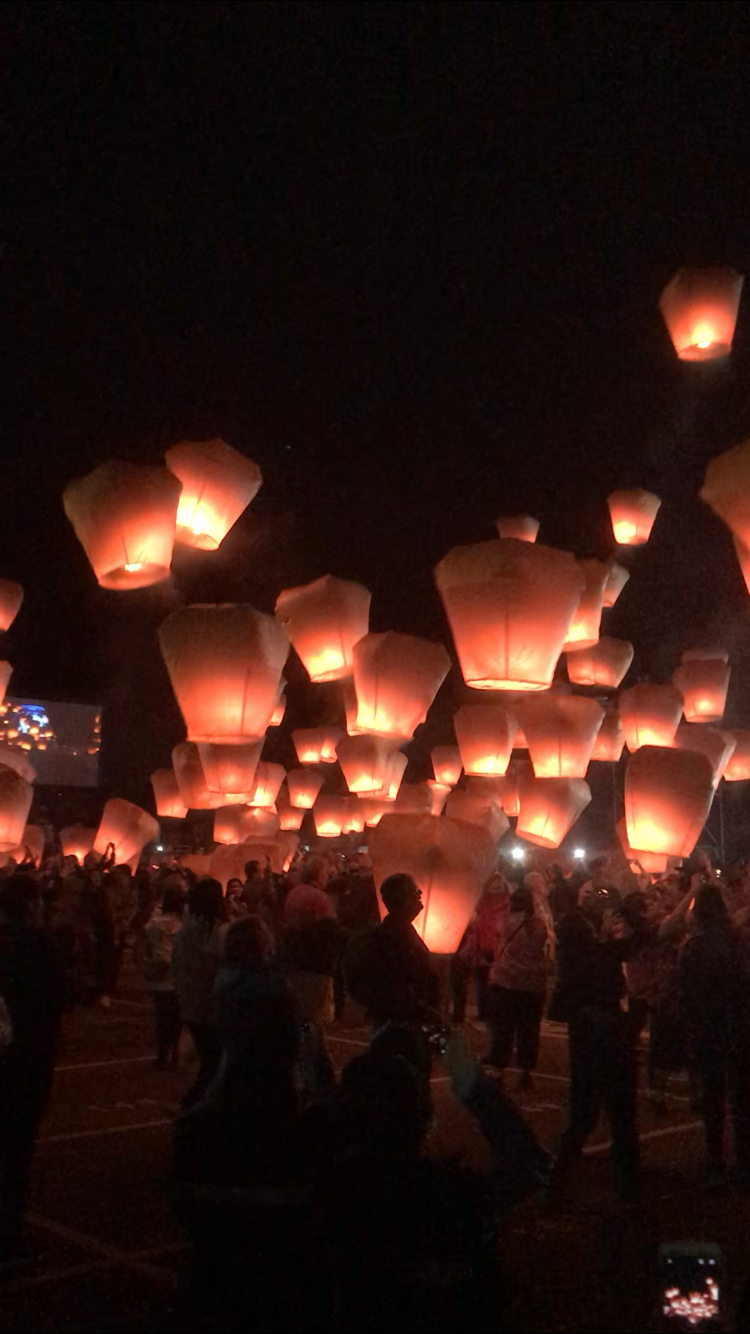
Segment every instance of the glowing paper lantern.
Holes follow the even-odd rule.
[[[393,753],[393,741],[367,735],[361,735],[354,737],[345,736],[337,745],[337,754],[349,791],[356,794],[374,794],[382,792],[388,782],[390,773],[390,760]]]
[[[21,751],[13,745],[0,744],[0,764],[13,769],[30,783],[34,783],[37,777],[37,771],[28,759],[27,754]]]
[[[673,277],[662,292],[659,303],[660,309],[679,359],[687,361],[715,360],[728,356],[732,346],[744,276],[732,270],[718,267],[706,269],[681,269]]]
[[[393,801],[398,794],[408,762],[407,756],[402,751],[396,751],[389,758],[385,784],[382,790],[375,795],[381,796]]]
[[[19,773],[3,764],[0,768],[0,852],[12,852],[21,842],[33,795],[33,788]]]
[[[228,803],[226,797],[221,793],[209,791],[201,760],[199,748],[195,742],[181,742],[172,751],[173,767],[181,800],[186,807],[193,809],[214,809]]]
[[[365,814],[357,797],[352,795],[348,800],[347,809],[347,813],[344,820],[343,829],[343,833],[360,833],[364,831],[365,825]]]
[[[257,740],[265,733],[277,701],[281,674],[288,652],[288,643],[276,619],[244,604],[192,605],[172,613],[159,629],[160,646],[188,732],[188,739],[197,742],[214,742],[234,745]]]
[[[575,651],[567,650],[566,657],[569,680],[577,685],[606,687],[612,689],[618,687],[629,669],[634,657],[634,648],[630,642],[604,636],[593,646]]]
[[[461,777],[462,767],[461,753],[457,746],[435,746],[431,752],[431,757],[435,779],[438,783],[449,786],[455,786]]]
[[[425,721],[428,710],[450,667],[450,659],[443,645],[405,634],[387,632],[382,634],[368,634],[355,645],[353,652],[353,672],[358,704],[357,726],[366,732],[396,740],[411,738],[419,724]]]
[[[517,730],[516,716],[502,702],[461,706],[455,715],[454,723],[462,764],[467,775],[483,775],[504,774],[507,769]]]
[[[4,699],[13,669],[10,663],[6,661],[0,661],[0,705]]]
[[[339,742],[344,736],[343,729],[332,727],[322,727],[313,729],[297,729],[292,732],[292,739],[299,761],[302,765],[321,763],[335,763],[337,758],[336,750]]]
[[[229,805],[217,809],[214,816],[214,841],[229,845],[242,843],[253,837],[264,839],[273,839],[280,829],[280,817],[274,808],[252,807]]]
[[[0,579],[0,630],[5,631],[9,629],[18,614],[23,601],[23,589],[20,584],[9,580]]]
[[[291,770],[287,775],[287,784],[290,802],[291,806],[309,810],[313,807],[323,785],[323,777],[306,769]]]
[[[349,798],[340,796],[320,796],[313,809],[313,814],[316,832],[319,837],[339,837],[344,831],[346,823],[350,816]]]
[[[683,702],[681,694],[672,686],[643,684],[634,686],[622,692],[619,698],[619,712],[627,747],[632,752],[644,745],[671,747],[682,714]]]
[[[685,718],[690,723],[718,722],[723,717],[731,670],[726,655],[713,658],[696,658],[683,653],[683,661],[672,677],[673,683],[683,696]]]
[[[709,813],[714,791],[712,767],[708,757],[694,750],[680,750],[670,747],[645,745],[629,757],[625,778],[625,810],[629,845],[646,851],[683,857],[689,857],[699,839]]]
[[[181,860],[181,864],[185,869],[191,871],[197,878],[201,878],[211,875],[211,868],[212,854],[186,854]]]
[[[254,807],[275,808],[275,802],[282,784],[286,776],[286,772],[282,766],[262,760],[257,767],[249,804]]]
[[[452,789],[449,785],[440,783],[434,780],[427,780],[427,785],[431,794],[431,814],[437,816],[441,814]]]
[[[255,780],[263,745],[263,739],[239,745],[204,743],[198,744],[198,752],[209,792],[238,796],[242,794],[246,802],[255,789]]]
[[[60,842],[63,856],[75,856],[81,865],[87,853],[92,850],[97,832],[95,828],[90,828],[79,824],[60,829]]]
[[[478,689],[544,690],[551,684],[555,667],[585,586],[580,566],[570,554],[511,538],[453,549],[436,567],[437,585],[446,610],[465,683]]]
[[[184,544],[204,550],[216,550],[228,532],[256,495],[262,484],[262,473],[256,464],[220,439],[178,443],[166,451],[166,465],[182,484],[178,510],[176,540]]]
[[[183,819],[187,814],[188,809],[183,802],[179,790],[176,777],[173,769],[162,768],[155,771],[151,776],[151,781],[154,793],[157,815],[161,818],[170,818]]]
[[[27,824],[24,829],[22,839],[13,854],[16,860],[22,862],[30,852],[33,861],[36,866],[40,864],[44,853],[45,837],[43,829],[36,825]]]
[[[118,864],[123,864],[139,852],[149,842],[157,842],[159,837],[159,824],[147,811],[121,798],[114,798],[106,801],[94,844],[94,851],[104,854],[109,844],[114,844],[115,859]]]
[[[526,840],[543,847],[557,848],[591,800],[591,793],[587,783],[580,778],[529,778],[520,785],[520,808],[516,834]]]
[[[175,532],[176,515],[181,486],[176,477],[165,468],[116,461],[104,462],[85,476],[70,483],[62,494],[65,511],[88,558],[100,586],[114,590],[135,589],[156,584],[169,576]]]
[[[485,829],[496,843],[508,830],[509,822],[494,794],[487,792],[465,791],[456,787],[451,793],[444,808],[445,816],[452,820],[457,820],[475,826]]]
[[[512,516],[503,516],[497,519],[497,528],[501,539],[513,538],[532,543],[536,542],[540,525],[538,520],[526,514]]]
[[[447,954],[457,950],[483,887],[495,866],[496,844],[491,835],[473,825],[464,824],[460,821],[427,815],[386,815],[369,838],[369,845],[375,882],[379,894],[384,879],[398,871],[413,876],[422,892],[423,910],[413,923],[415,928],[432,952]]]
[[[619,761],[625,742],[624,734],[618,710],[614,709],[607,709],[595,741],[591,757],[591,761],[598,761],[615,762]]]
[[[523,706],[523,719],[531,761],[537,778],[581,778],[585,776],[598,732],[604,717],[604,709],[596,700],[580,696],[547,695],[527,700]]]
[[[354,645],[368,633],[371,593],[360,584],[326,575],[310,584],[282,591],[276,602],[276,614],[313,682],[333,681],[351,675]]]
[[[604,593],[609,574],[608,566],[598,560],[583,560],[578,562],[584,575],[585,585],[578,607],[572,619],[565,643],[571,648],[583,649],[594,645],[599,639]]]
[[[387,813],[392,813],[394,808],[394,803],[387,799],[378,797],[358,797],[365,817],[365,821],[368,827],[375,827],[380,821],[383,815]]]
[[[466,791],[471,796],[489,796],[504,812],[509,817],[516,817],[519,813],[519,806],[518,783],[516,775],[509,771],[506,775],[494,777],[473,776],[466,779]]]
[[[604,591],[603,606],[609,608],[615,605],[626,584],[630,578],[629,570],[611,559],[608,563],[608,573]]]
[[[741,443],[710,461],[700,496],[724,522],[733,534],[736,550],[746,585],[750,592],[750,439]]]
[[[661,499],[652,493],[641,489],[615,491],[607,498],[615,540],[619,545],[642,545],[648,541],[656,516],[661,504]]]
[[[284,718],[287,706],[287,697],[285,693],[281,693],[277,699],[268,724],[269,727],[275,727],[280,725]]]
[[[348,678],[342,682],[343,701],[346,720],[346,730],[349,736],[355,736],[363,734],[363,729],[358,726],[357,722],[358,706],[356,691],[352,678]]]
[[[276,807],[280,820],[280,827],[282,831],[300,830],[305,814],[305,809],[300,807],[292,807],[287,789],[282,786],[276,799]]]
[[[676,749],[693,750],[705,754],[712,766],[714,788],[716,787],[723,776],[727,766],[736,746],[736,739],[733,732],[716,730],[700,724],[690,723],[681,723],[678,727],[673,744]]]
[[[661,854],[632,849],[628,843],[626,819],[624,817],[617,823],[617,832],[626,860],[630,861],[637,860],[644,872],[660,875],[667,871],[669,859],[666,854]]]
[[[402,783],[397,794],[392,807],[394,813],[401,814],[432,814],[433,800],[432,793],[427,783]]]
[[[727,782],[742,781],[750,778],[750,730],[738,730],[734,732],[735,748],[728,760],[724,773],[724,777]]]

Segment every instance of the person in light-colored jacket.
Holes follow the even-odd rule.
[[[535,910],[533,894],[528,887],[519,887],[511,896],[510,911],[501,926],[490,975],[492,1000],[490,1024],[492,1040],[487,1063],[504,1071],[510,1063],[515,1045],[520,1070],[519,1089],[532,1087],[531,1073],[537,1064],[547,974],[546,951],[548,932],[545,922]]]
[[[177,887],[171,886],[166,889],[161,903],[145,926],[144,973],[146,984],[153,996],[156,1046],[156,1068],[165,1069],[170,1061],[177,1065],[181,1018],[176,994],[172,962],[175,938],[181,929],[184,907],[184,893]]]

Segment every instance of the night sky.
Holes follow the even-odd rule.
[[[13,693],[104,704],[103,782],[108,791],[148,801],[148,776],[184,733],[155,641],[155,626],[180,602],[244,599],[270,611],[281,588],[329,572],[362,580],[373,592],[372,624],[450,640],[431,572],[451,546],[493,537],[495,516],[522,508],[542,519],[541,539],[585,557],[613,549],[605,498],[614,487],[644,484],[665,500],[648,547],[626,558],[634,576],[604,626],[637,646],[631,678],[668,679],[684,646],[724,642],[735,663],[727,721],[750,726],[750,606],[726,528],[696,499],[707,458],[750,434],[750,306],[742,307],[731,367],[718,371],[678,364],[656,306],[661,289],[679,266],[717,262],[750,271],[749,22],[744,4],[142,3],[6,5],[0,9],[3,114],[0,119],[3,463],[0,574],[23,581],[27,600],[3,650],[14,664]],[[177,550],[172,580],[158,589],[124,595],[100,590],[61,508],[64,484],[110,456],[158,462],[171,442],[220,435],[261,464],[264,488],[215,556]],[[299,664],[290,661],[290,725],[315,725],[339,706],[330,689],[307,687]],[[423,778],[430,744],[451,739],[450,719],[463,687],[453,671],[408,773]],[[274,739],[268,755],[292,763],[287,729]]]

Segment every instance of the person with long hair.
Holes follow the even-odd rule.
[[[221,1060],[222,1050],[217,1028],[216,1005],[214,986],[221,962],[226,932],[225,911],[222,887],[219,881],[205,876],[190,887],[188,894],[188,915],[174,942],[172,961],[175,989],[181,1015],[191,1034],[200,1062],[198,1077],[183,1099],[183,1106],[190,1106],[201,1098],[215,1077]]]

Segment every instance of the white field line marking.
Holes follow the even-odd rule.
[[[174,1285],[174,1276],[167,1270],[158,1267],[138,1258],[137,1253],[131,1253],[53,1220],[48,1219],[31,1211],[27,1216],[28,1221],[34,1226],[59,1236],[116,1264],[125,1266],[163,1282],[165,1278],[170,1285]]]
[[[66,1267],[57,1268],[44,1273],[10,1280],[6,1282],[0,1281],[0,1295],[4,1296],[11,1293],[41,1286],[50,1283],[88,1275],[93,1272],[114,1268],[118,1262],[111,1259],[100,1259]]]
[[[659,1128],[640,1134],[638,1138],[642,1142],[654,1139],[664,1138],[674,1135],[702,1129],[703,1121],[693,1121],[674,1126]],[[607,1152],[612,1148],[611,1139],[607,1141],[583,1148],[583,1153],[587,1155],[595,1155]]]
[[[137,1123],[72,1132],[61,1133],[41,1137],[37,1142],[40,1145],[67,1142],[108,1135],[131,1133],[146,1129],[169,1125],[173,1125],[174,1119],[169,1117],[157,1119],[143,1123]]]
[[[154,1062],[154,1058],[152,1054],[132,1057],[62,1065],[55,1066],[55,1073],[93,1069],[138,1063]]]

